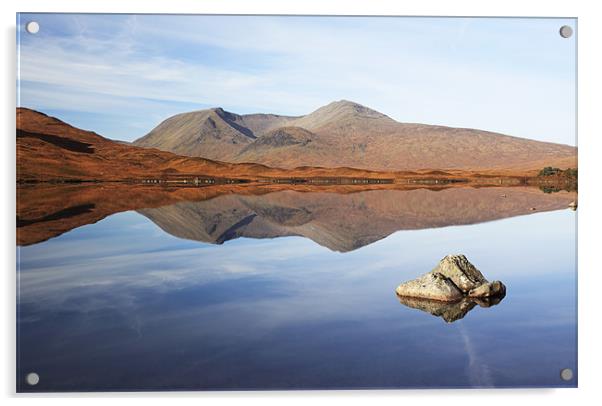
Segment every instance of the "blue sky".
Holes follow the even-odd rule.
[[[175,113],[218,106],[237,113],[269,112],[292,115],[306,114],[334,100],[347,99],[369,106],[402,122],[415,122],[484,129],[522,137],[575,145],[575,36],[565,40],[558,35],[559,26],[567,24],[577,28],[573,19],[504,19],[364,17],[249,17],[221,16],[37,14],[21,14],[18,22],[19,58],[19,105],[36,109],[56,116],[76,126],[95,131],[110,138],[132,140],[142,136],[164,119]],[[41,28],[37,35],[26,34],[24,24],[31,20],[39,21]]]

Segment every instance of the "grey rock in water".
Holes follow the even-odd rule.
[[[440,273],[434,272],[430,272],[418,278],[402,284],[395,290],[399,296],[445,301],[460,301],[464,296],[461,290],[448,278]]]
[[[469,297],[480,298],[485,298],[503,296],[505,295],[506,287],[502,282],[498,281],[494,281],[490,283],[485,283],[469,291],[468,294]]]
[[[464,255],[448,255],[442,259],[432,271],[423,275],[416,279],[400,284],[396,290],[397,296],[404,297],[433,300],[448,302],[457,302],[466,297],[477,298],[504,297],[506,292],[506,286],[500,281],[489,282],[475,266],[469,262]]]

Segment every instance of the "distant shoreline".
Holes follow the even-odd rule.
[[[355,190],[378,189],[405,189],[428,188],[440,189],[454,187],[537,187],[543,190],[557,191],[561,190],[572,191],[577,191],[577,181],[572,179],[548,179],[532,177],[485,177],[443,178],[421,177],[388,179],[382,178],[274,178],[250,179],[222,178],[203,177],[202,179],[186,177],[130,179],[120,180],[60,179],[53,179],[40,181],[34,180],[17,181],[17,187],[56,186],[82,185],[93,186],[113,185],[125,187],[146,188],[150,191],[153,187],[170,189],[177,188],[197,189],[211,187],[229,188],[244,187],[259,187],[295,190],[299,188],[309,188],[313,190],[328,190],[333,188],[342,187]]]

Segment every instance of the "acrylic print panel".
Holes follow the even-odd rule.
[[[180,390],[541,387],[577,387],[576,243],[577,171],[575,112],[577,23],[576,19],[52,14],[18,14],[17,200],[17,388],[18,392]]]

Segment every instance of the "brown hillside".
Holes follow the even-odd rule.
[[[346,168],[333,168],[307,167],[290,170],[272,168],[259,164],[237,164],[214,161],[202,158],[179,156],[172,153],[148,148],[143,148],[105,138],[93,132],[78,129],[58,119],[27,108],[17,108],[17,182],[70,181],[118,181],[161,177],[180,174],[251,180],[270,178],[353,177],[390,179],[406,175],[401,173],[386,173]]]
[[[182,114],[169,118],[135,143],[140,146],[152,147],[181,154],[231,162],[252,162],[292,169],[300,166],[349,167],[387,171],[431,169],[435,168],[477,171],[504,170],[534,170],[546,166],[556,166],[561,168],[576,167],[577,149],[570,146],[524,139],[480,130],[420,124],[400,123],[383,114],[353,102],[343,100],[329,104],[303,117],[288,117],[273,115],[238,115],[214,109]],[[313,134],[311,143],[297,143],[285,146],[262,142],[262,138],[269,137],[279,129],[285,132],[292,127],[303,129]]]
[[[168,152],[137,147],[109,140],[93,132],[81,130],[50,116],[25,108],[17,108],[17,181],[76,180],[123,180],[141,178],[175,172],[198,173],[227,177],[237,175],[248,177],[262,171],[270,172],[269,168],[258,165],[236,165],[212,161],[200,158],[181,157]]]

